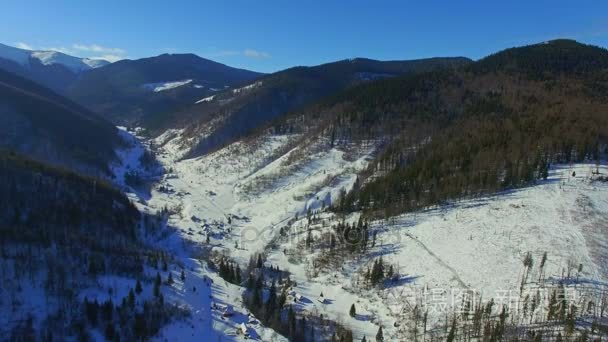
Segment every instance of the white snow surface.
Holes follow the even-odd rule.
[[[264,83],[261,81],[257,81],[257,82],[244,86],[240,88],[233,89],[232,92],[235,94],[241,93],[241,92],[255,88],[260,86]]]
[[[213,96],[209,96],[195,102],[195,104],[198,104],[204,102],[211,102],[215,97],[215,95],[211,95]]]

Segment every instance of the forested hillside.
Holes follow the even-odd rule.
[[[116,160],[115,149],[122,145],[116,127],[84,108],[42,86],[11,73],[0,70],[0,147],[12,149],[52,164],[70,167],[90,174],[109,175],[109,163]]]
[[[109,339],[141,339],[155,334],[175,310],[165,306],[161,298],[151,299],[139,296],[136,305],[135,297],[126,296],[122,301],[112,302],[120,293],[113,294],[111,286],[107,302],[83,298],[83,293],[98,287],[106,277],[113,276],[115,288],[118,280],[131,282],[139,295],[143,287],[152,287],[153,278],[146,273],[146,267],[157,267],[161,259],[166,265],[164,254],[146,247],[141,241],[142,232],[152,229],[155,219],[143,219],[134,205],[120,192],[102,181],[78,175],[70,171],[46,165],[3,150],[0,154],[0,258],[2,287],[0,335],[11,340],[63,340],[70,337],[89,340],[91,329],[99,329]]]
[[[196,143],[188,156],[196,156],[210,151],[251,133],[261,127],[293,110],[299,110],[320,100],[355,85],[379,79],[385,79],[400,75],[417,73],[446,68],[453,68],[467,64],[471,60],[458,58],[434,58],[404,61],[379,61],[361,58],[339,61],[311,67],[295,67],[265,76],[243,87],[224,91],[199,101],[195,105],[186,107],[178,111],[151,116],[144,125],[152,131],[161,131],[169,127],[184,127],[184,138],[195,138]]]
[[[557,41],[506,50],[456,70],[444,70],[379,81],[357,87],[304,111],[291,115],[288,120],[277,122],[274,126],[276,132],[304,132],[308,135],[321,134],[332,144],[348,144],[380,139],[385,142],[382,152],[355,186],[354,190],[339,203],[337,209],[346,211],[362,209],[372,213],[389,215],[454,199],[482,194],[533,183],[537,179],[545,177],[549,164],[598,159],[605,150],[608,134],[608,87],[608,51],[566,40]]]

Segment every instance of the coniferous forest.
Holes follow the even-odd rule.
[[[305,135],[322,135],[332,145],[363,144],[381,136],[384,142],[382,150],[348,195],[344,196],[334,207],[339,211],[363,210],[374,215],[386,216],[455,199],[465,198],[528,185],[547,177],[551,164],[597,160],[605,152],[608,134],[608,95],[607,80],[608,50],[567,40],[557,40],[546,43],[505,50],[460,68],[435,71],[374,82],[353,88],[302,111],[293,113],[284,121],[276,122],[273,127],[275,132],[301,132]]]

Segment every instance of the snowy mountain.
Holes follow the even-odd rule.
[[[31,67],[31,60],[33,59],[44,65],[61,65],[76,73],[104,66],[111,63],[105,60],[97,59],[81,58],[72,56],[56,51],[34,51],[21,49],[2,44],[0,44],[0,58],[1,58],[13,61],[25,67]]]
[[[80,75],[88,71],[108,65],[109,62],[102,60],[96,60],[85,58],[79,58],[55,51],[31,51],[0,44],[0,69],[11,72],[45,86],[59,93],[64,93],[70,84],[76,81]]]

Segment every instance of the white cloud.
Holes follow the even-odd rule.
[[[47,51],[54,51],[66,54],[73,54],[73,51],[68,48],[62,47],[42,47],[39,49]]]
[[[119,55],[123,55],[127,52],[126,51],[122,49],[113,47],[106,47],[95,44],[85,45],[87,44],[73,44],[72,47],[73,49],[81,51],[90,52],[110,54]]]
[[[271,56],[269,53],[252,49],[247,49],[242,53],[247,57],[261,59],[270,58]]]
[[[28,50],[34,50],[32,46],[27,44],[23,42],[18,42],[15,44],[17,48]]]
[[[113,63],[114,62],[127,58],[124,56],[120,55],[104,54],[106,55],[88,57],[88,58],[98,60],[105,60]]]
[[[22,49],[32,50],[55,51],[74,56],[83,57],[93,59],[101,59],[113,62],[127,58],[127,52],[123,49],[111,47],[106,47],[96,44],[72,44],[71,47],[65,47],[61,46],[57,47],[38,47],[22,42],[16,42],[15,46]]]

